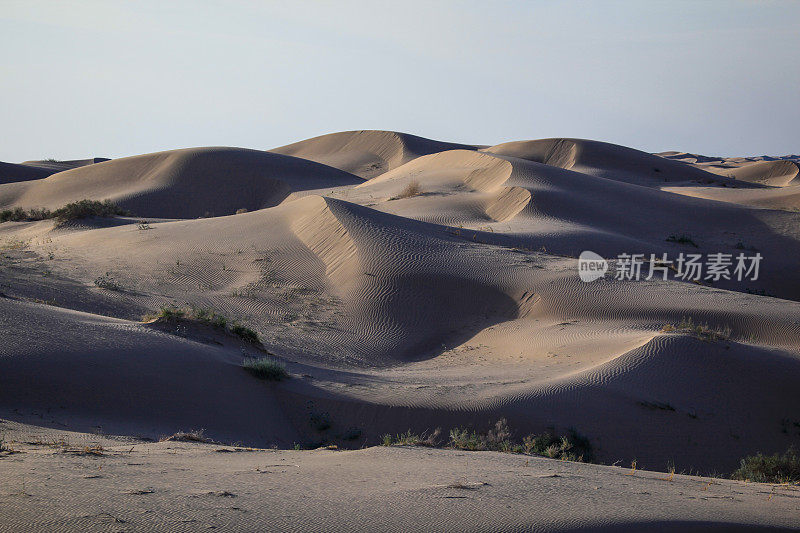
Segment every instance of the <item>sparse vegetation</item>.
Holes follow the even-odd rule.
[[[582,462],[591,462],[594,458],[591,444],[587,439],[572,429],[567,435],[556,435],[553,431],[540,434],[532,434],[524,437],[521,443],[512,441],[512,433],[505,419],[501,419],[487,433],[481,433],[465,428],[452,428],[446,447],[471,451],[497,451],[509,453],[532,454],[563,460]],[[438,446],[440,430],[439,428],[430,434],[415,434],[410,431],[396,435],[386,434],[382,436],[382,445],[387,446],[405,445],[410,446]]]
[[[98,287],[104,289],[114,291],[122,291],[122,287],[112,276],[110,272],[106,272],[106,273],[98,277],[94,280],[94,284]]]
[[[258,334],[254,330],[235,321],[231,321],[226,317],[208,309],[193,307],[186,309],[169,306],[163,306],[157,313],[145,315],[143,321],[153,321],[174,322],[180,320],[187,320],[199,322],[230,333],[249,343],[259,345],[260,341]]]
[[[243,340],[250,343],[256,344],[260,343],[258,335],[255,331],[243,325],[233,321],[228,330],[233,334],[239,337]]]
[[[76,202],[70,203],[52,213],[54,218],[60,223],[64,223],[70,221],[90,217],[131,216],[130,212],[123,209],[109,200],[101,201],[103,202],[85,199]]]
[[[665,333],[686,333],[703,340],[709,341],[726,340],[730,338],[732,331],[730,327],[726,326],[722,328],[715,328],[711,327],[706,323],[695,323],[691,317],[687,318],[684,317],[677,325],[670,324],[666,324],[662,327],[661,331]]]
[[[275,359],[268,357],[261,357],[259,358],[249,358],[245,359],[242,365],[244,369],[253,375],[261,379],[267,380],[278,381],[289,377],[284,365]]]
[[[571,429],[567,435],[557,436],[553,433],[548,432],[538,435],[529,435],[523,439],[523,447],[525,453],[531,453],[556,459],[581,462],[591,462],[594,458],[591,444],[587,438],[579,434]]]
[[[29,445],[50,447],[55,449],[60,453],[83,456],[89,455],[94,456],[100,456],[104,455],[104,450],[103,446],[99,444],[73,445],[63,438],[60,438],[56,440],[42,440],[37,438],[36,440],[25,442]]]
[[[389,199],[392,200],[408,198],[418,196],[422,191],[421,187],[418,181],[415,180],[408,183],[404,189],[397,195]]]
[[[56,219],[58,225],[74,220],[91,217],[131,216],[130,212],[123,209],[109,200],[99,201],[85,199],[70,203],[54,211],[44,208],[33,208],[28,210],[18,207],[0,211],[0,222],[13,221],[35,221],[49,219]]]
[[[765,483],[800,483],[800,457],[794,447],[790,447],[787,451],[782,454],[764,455],[760,453],[743,458],[738,469],[730,476],[734,479]]]
[[[406,432],[395,435],[389,434],[382,435],[382,446],[419,446],[434,447],[439,444],[439,438],[441,434],[441,428],[437,428],[429,434],[426,431],[421,434],[413,434],[410,429]]]
[[[696,242],[692,239],[690,235],[684,234],[672,234],[667,237],[666,242],[672,242],[674,243],[690,245],[696,248],[700,248],[699,247]]]
[[[104,448],[99,444],[97,445],[85,446],[76,448],[72,448],[68,447],[61,450],[64,453],[68,453],[74,455],[79,455],[83,456],[85,455],[100,456],[104,455]]]
[[[488,450],[501,451],[507,452],[512,451],[512,445],[510,439],[510,435],[504,418],[496,423],[495,430],[490,430],[487,434],[483,435],[465,428],[455,428],[450,431],[450,438],[448,445],[453,448],[472,451]]]
[[[160,438],[160,442],[172,441],[187,442],[192,442],[211,443],[213,441],[204,435],[204,430],[200,429],[201,430],[194,430],[187,432],[179,432],[169,436]]]
[[[45,208],[25,210],[19,207],[15,207],[17,208],[0,211],[0,222],[13,221],[34,221],[52,218],[52,213]]]

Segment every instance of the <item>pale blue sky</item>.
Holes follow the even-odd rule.
[[[114,157],[189,146],[224,145],[266,149],[324,133],[353,129],[390,129],[443,140],[489,144],[511,140],[563,136],[599,139],[651,151],[675,149],[715,155],[780,155],[800,152],[800,38],[798,1],[725,1],[467,2],[443,1],[283,2],[209,1],[204,2],[0,0],[0,51],[4,71],[0,79],[1,161],[20,161],[33,158]]]

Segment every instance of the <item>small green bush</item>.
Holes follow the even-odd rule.
[[[130,212],[121,208],[109,200],[99,201],[85,199],[79,201],[70,203],[52,212],[53,217],[60,223],[64,223],[70,221],[90,217],[98,217],[129,216]]]
[[[800,457],[794,447],[790,446],[788,450],[782,454],[764,455],[760,453],[743,458],[738,469],[730,476],[734,479],[765,483],[800,483]]]
[[[230,327],[229,330],[231,333],[239,337],[243,340],[257,345],[260,341],[257,333],[253,330],[249,328],[238,323],[234,322]]]
[[[144,320],[153,320],[174,321],[186,317],[186,311],[179,308],[169,306],[165,306],[160,308],[158,312],[154,314],[150,314],[143,316]]]
[[[242,365],[244,369],[253,375],[261,379],[279,381],[289,376],[283,364],[269,357],[261,357],[259,358],[251,358],[245,359]]]
[[[0,222],[13,221],[34,221],[52,218],[52,215],[50,211],[44,208],[35,208],[27,211],[19,207],[15,207],[17,208],[0,211]]]

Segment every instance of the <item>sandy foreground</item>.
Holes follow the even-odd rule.
[[[50,531],[192,531],[209,529],[247,531],[520,531],[631,530],[666,531],[768,531],[796,527],[800,503],[799,486],[755,484],[719,479],[634,470],[499,453],[400,447],[378,447],[347,451],[326,450],[302,451],[270,450],[192,443],[117,440],[85,434],[45,432],[11,423],[13,434],[33,439],[19,446],[20,453],[3,458],[0,491],[3,530]],[[102,452],[93,450],[102,442]]]
[[[0,164],[0,209],[52,209],[83,199],[110,200],[135,215],[110,218],[0,222],[0,436],[16,453],[0,453],[0,530],[195,530],[210,527],[232,530],[516,530],[638,527],[671,530],[800,526],[798,487],[723,481],[747,454],[780,452],[800,443],[800,170],[797,157],[714,158],[681,152],[648,153],[596,141],[556,138],[491,145],[452,144],[394,132],[362,131],[330,134],[271,150],[218,147],[182,149],[110,160],[101,158]],[[598,466],[504,453],[377,446],[385,433],[442,431],[441,446],[453,427],[486,432],[505,418],[516,443],[529,434],[578,432],[590,441]],[[669,254],[761,255],[758,278],[683,279],[615,279],[616,258],[622,254]],[[259,345],[193,320],[142,320],[165,306],[207,309],[256,331]],[[286,365],[287,380],[261,381],[242,369],[243,360],[268,356]],[[588,249],[611,262],[605,277],[586,283],[578,277],[578,256]],[[163,436],[199,430],[215,444],[164,441]],[[713,336],[679,327],[688,318]]]

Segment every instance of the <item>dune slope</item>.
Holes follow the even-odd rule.
[[[45,207],[53,209],[72,201],[84,199],[111,200],[139,216],[170,218],[185,218],[230,214],[239,209],[253,210],[278,204],[292,192],[327,187],[356,184],[362,180],[345,172],[301,159],[264,152],[234,148],[192,148],[123,158],[63,171],[44,179],[0,186],[0,206]]]
[[[312,160],[347,171],[367,179],[371,178],[393,169],[417,157],[453,149],[476,149],[476,146],[442,142],[404,133],[375,130],[364,130],[334,133],[309,139],[272,149],[273,152]]]

